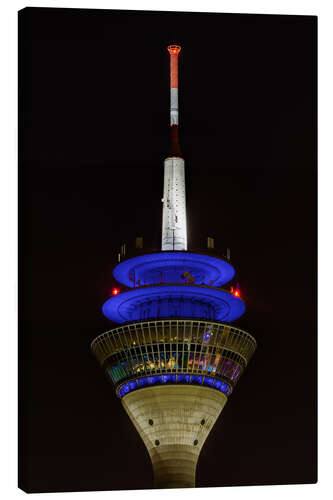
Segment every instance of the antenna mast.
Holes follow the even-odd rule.
[[[169,156],[164,160],[164,188],[163,199],[162,242],[162,251],[171,251],[175,250],[182,251],[187,251],[186,197],[185,196],[185,166],[179,146],[179,136],[178,129],[179,121],[178,98],[178,58],[181,48],[179,45],[171,45],[167,47],[170,56],[170,124],[171,140]]]

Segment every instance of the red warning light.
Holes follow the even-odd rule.
[[[230,293],[234,295],[236,297],[240,297],[240,292],[239,288],[234,288],[232,285],[230,288]]]
[[[170,54],[175,55],[179,54],[180,50],[181,52],[181,47],[177,45],[171,45],[167,47],[168,50]]]
[[[119,289],[115,288],[113,288],[112,291],[112,295],[115,296],[119,294]]]

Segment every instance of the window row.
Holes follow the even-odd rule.
[[[124,359],[113,364],[108,369],[112,380],[115,384],[123,379],[143,374],[149,374],[166,370],[171,371],[200,372],[206,373],[230,379],[235,384],[238,380],[241,373],[241,369],[240,365],[233,361],[220,355],[203,354],[199,352],[165,351],[160,353],[143,354],[139,357],[133,357],[129,359]]]
[[[198,343],[208,347],[226,348],[239,353],[248,361],[251,357],[256,347],[256,342],[251,336],[241,330],[236,329],[230,326],[224,325],[180,321],[175,323],[171,321],[160,327],[160,322],[152,322],[150,326],[140,324],[127,327],[118,328],[99,337],[92,343],[92,349],[95,354],[101,363],[111,354],[138,346],[142,346],[147,350],[154,349],[155,344],[160,343],[177,343],[179,348],[179,344],[187,343],[188,344]]]

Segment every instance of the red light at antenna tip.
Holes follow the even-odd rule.
[[[171,45],[167,47],[168,50],[171,55],[178,55],[181,50],[181,47],[177,45]]]
[[[115,288],[113,288],[112,291],[112,295],[115,296],[119,294],[119,289]]]

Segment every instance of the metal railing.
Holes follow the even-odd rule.
[[[119,326],[98,336],[91,344],[91,350],[99,362],[109,374],[115,384],[122,380],[135,376],[169,372],[206,373],[214,377],[221,377],[230,381],[235,384],[251,358],[256,348],[256,341],[250,334],[229,324],[208,321],[177,319],[136,322]]]

